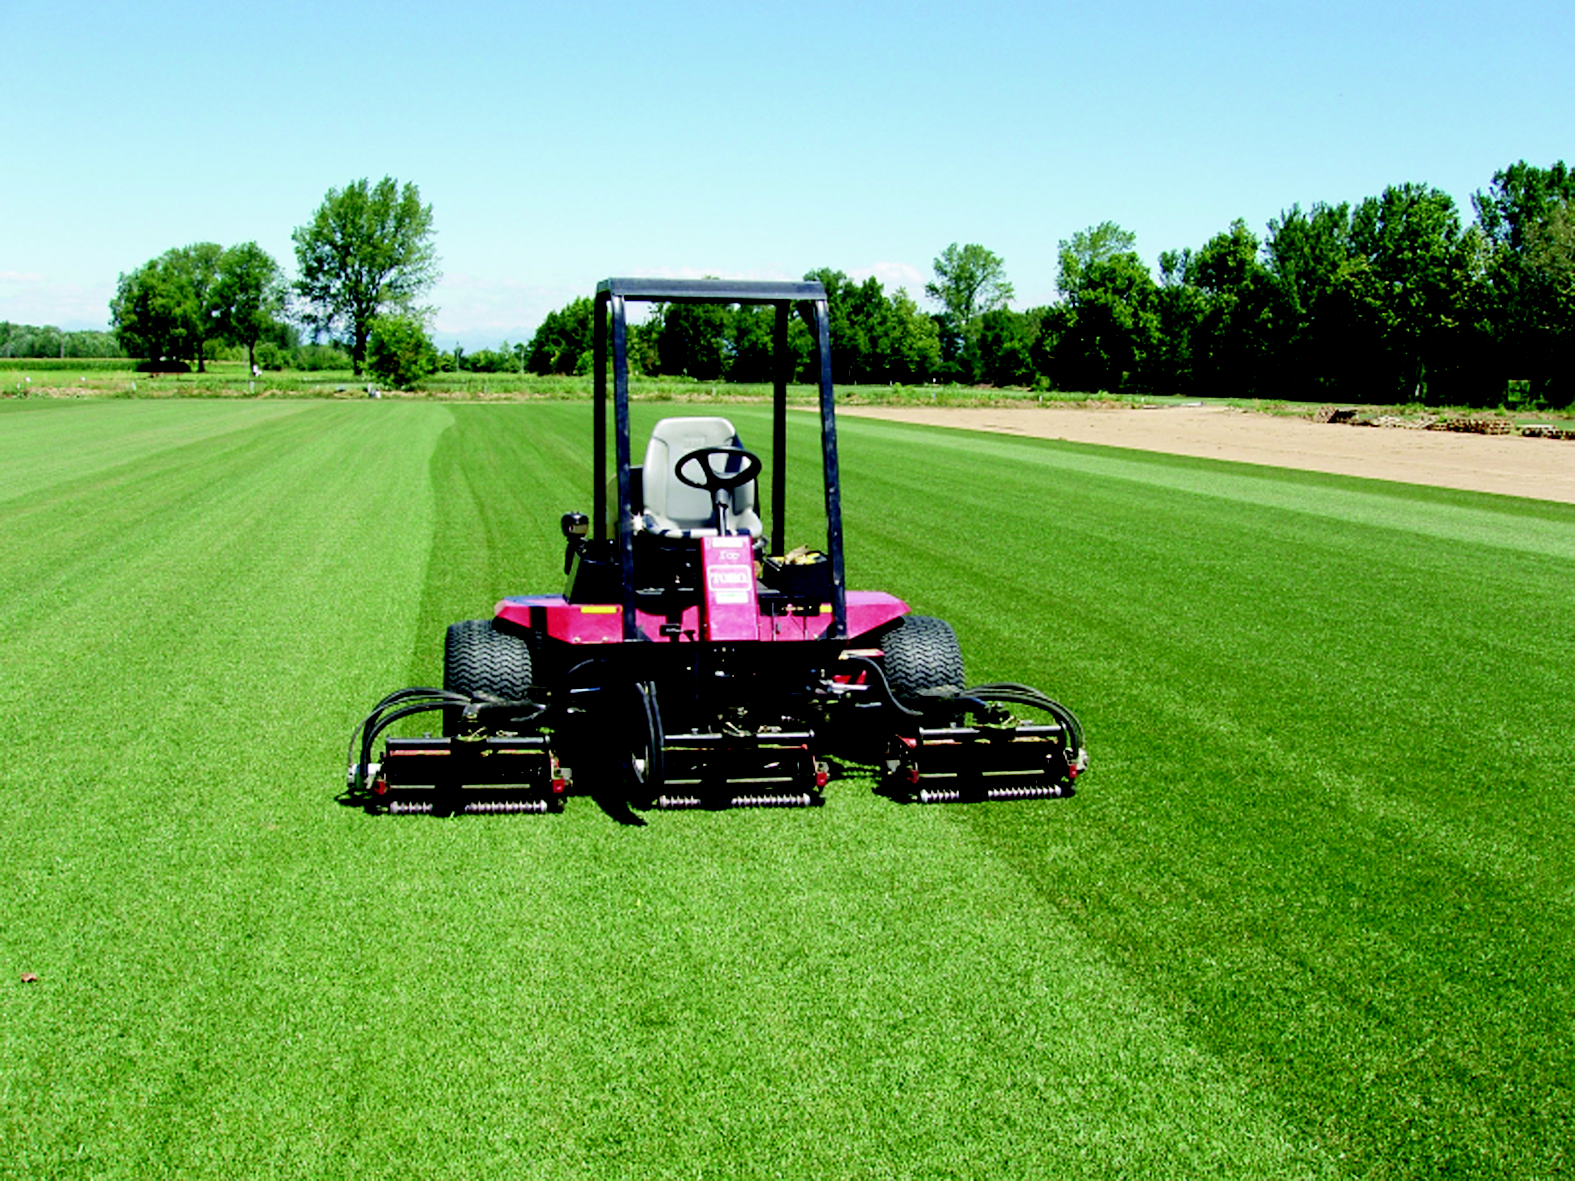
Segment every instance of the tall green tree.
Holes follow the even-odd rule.
[[[1353,259],[1344,279],[1366,332],[1373,393],[1381,399],[1436,400],[1444,395],[1460,361],[1461,328],[1469,313],[1474,245],[1462,226],[1455,202],[1446,192],[1428,186],[1410,183],[1386,187],[1381,195],[1362,201],[1353,212],[1350,235]]]
[[[1062,366],[1059,382],[1063,387],[1089,391],[1130,391],[1149,387],[1149,371],[1159,350],[1158,288],[1146,266],[1136,254],[1127,251],[1090,264],[1076,294],[1069,300],[1073,314],[1072,322],[1061,338],[1059,349]]]
[[[879,280],[872,276],[862,284],[856,283],[843,272],[827,267],[805,273],[805,280],[821,282],[827,293],[827,310],[831,342],[833,380],[840,383],[863,384],[887,381],[893,334],[888,303]]]
[[[1055,355],[1051,378],[1058,388],[1093,391],[1142,389],[1152,383],[1150,371],[1161,352],[1158,288],[1150,272],[1135,251],[1135,236],[1108,221],[1060,242],[1060,273],[1058,279],[1066,310],[1056,329]]]
[[[926,295],[940,302],[956,323],[966,325],[985,312],[1006,306],[1015,296],[1012,284],[1006,280],[1004,261],[993,252],[978,244],[959,245],[953,242],[933,262],[936,279],[925,286]]]
[[[1214,236],[1190,258],[1186,279],[1202,293],[1202,315],[1195,329],[1196,347],[1192,359],[1195,380],[1212,393],[1239,396],[1257,396],[1274,382],[1271,358],[1275,292],[1269,273],[1259,260],[1259,240],[1238,217],[1227,230]]]
[[[438,357],[436,349],[427,334],[423,323],[413,315],[378,316],[371,325],[368,342],[368,367],[372,374],[398,389],[409,390],[436,369]]]
[[[110,306],[112,327],[122,348],[130,355],[156,360],[196,361],[199,372],[204,370],[204,344],[221,334],[222,309],[217,302],[223,249],[215,243],[199,243],[171,250],[134,271],[121,274]]]
[[[911,384],[928,381],[938,370],[942,361],[939,329],[934,319],[924,314],[905,288],[899,288],[891,295],[889,321],[892,339],[887,380]]]
[[[1305,212],[1298,203],[1269,222],[1264,248],[1265,266],[1275,290],[1278,310],[1273,337],[1274,358],[1279,386],[1289,398],[1311,401],[1341,397],[1350,400],[1361,386],[1367,362],[1362,348],[1355,347],[1364,332],[1349,278],[1356,264],[1351,235],[1351,206],[1316,202]]]
[[[1071,298],[1083,288],[1092,267],[1119,255],[1134,253],[1136,246],[1136,235],[1113,222],[1107,221],[1081,231],[1075,232],[1070,239],[1060,241],[1058,245],[1058,270],[1057,287],[1063,296]]]
[[[99,358],[125,356],[112,333],[94,330],[64,332],[56,326],[36,326],[0,321],[0,357],[17,357],[40,358],[46,357]]]
[[[1185,248],[1161,253],[1158,259],[1160,274],[1154,300],[1158,322],[1158,340],[1147,367],[1154,393],[1191,394],[1199,382],[1197,354],[1206,348],[1203,321],[1208,309],[1207,295],[1196,285],[1192,249]]]
[[[220,332],[234,344],[244,344],[247,349],[249,370],[256,367],[256,345],[267,336],[276,335],[287,310],[288,286],[277,262],[255,242],[247,242],[224,251],[220,259],[214,298]]]
[[[903,287],[888,297],[880,280],[872,275],[861,283],[854,282],[844,272],[827,267],[806,272],[804,279],[821,282],[827,291],[833,377],[839,383],[879,384],[926,381],[941,365],[940,331],[934,319],[924,314]]]
[[[985,382],[995,386],[1027,386],[1033,384],[1037,374],[1034,358],[1034,347],[1039,337],[1042,311],[1017,312],[1007,308],[997,308],[983,314],[979,321],[979,349],[980,375]]]
[[[656,342],[661,374],[709,381],[723,378],[729,354],[728,340],[733,308],[711,304],[669,303],[658,305],[652,318],[661,320]]]
[[[590,370],[592,363],[594,306],[590,297],[578,297],[563,308],[548,313],[525,348],[525,367],[537,375],[559,374],[566,375]]]
[[[342,334],[349,344],[355,374],[362,373],[371,325],[380,312],[410,314],[417,311],[416,302],[438,280],[431,205],[422,205],[417,187],[408,182],[401,189],[394,179],[386,176],[374,185],[364,178],[339,189],[330,189],[309,224],[293,230],[299,276],[295,288],[305,305],[305,320],[316,329]]]
[[[1545,169],[1520,161],[1496,173],[1489,188],[1472,196],[1479,226],[1485,238],[1482,314],[1492,338],[1492,381],[1500,390],[1508,379],[1529,381],[1535,399],[1559,406],[1575,402],[1575,381],[1567,361],[1575,342],[1575,319],[1568,310],[1567,286],[1561,287],[1560,242],[1567,242],[1570,205],[1575,204],[1575,169],[1560,161]]]
[[[727,321],[724,350],[726,358],[725,373],[727,380],[735,382],[767,383],[773,380],[775,309],[767,305],[739,305],[732,309]]]
[[[953,242],[932,263],[936,278],[925,286],[925,294],[942,305],[943,354],[957,366],[959,376],[974,381],[978,365],[978,335],[981,317],[987,312],[1006,307],[1016,296],[1013,287],[1006,277],[1004,261],[992,251],[979,244],[959,245]]]
[[[1575,202],[1561,200],[1550,208],[1544,220],[1527,235],[1526,256],[1531,273],[1546,285],[1555,303],[1555,313],[1562,319],[1568,320],[1568,303],[1575,280]]]

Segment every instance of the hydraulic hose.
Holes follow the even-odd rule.
[[[1074,759],[1083,760],[1085,747],[1082,726],[1076,716],[1066,707],[1035,688],[1017,683],[1002,682],[984,684],[945,693],[937,691],[933,699],[937,706],[950,706],[972,702],[982,706],[987,703],[1019,704],[1040,710],[1050,715],[1067,732],[1069,749]],[[884,703],[904,716],[918,720],[926,717],[925,711],[911,709],[897,699],[883,668],[877,661],[868,657],[845,655],[844,660],[858,665],[872,674],[873,683]]]
[[[411,687],[391,693],[377,704],[352,735],[348,752],[351,768],[351,788],[356,795],[365,790],[365,773],[371,762],[372,750],[378,736],[392,724],[404,718],[421,713],[456,707],[463,709],[485,709],[489,712],[509,711],[510,720],[528,725],[540,719],[550,707],[531,701],[512,701],[483,694],[471,694],[429,687]],[[360,740],[357,759],[357,734]]]
[[[863,656],[850,655],[845,653],[842,657],[842,661],[860,666],[872,675],[874,684],[884,704],[905,716],[916,719],[921,719],[925,716],[923,712],[911,709],[904,705],[897,699],[883,668],[876,660]]]
[[[980,701],[1020,704],[1041,710],[1051,715],[1067,731],[1070,748],[1080,760],[1085,749],[1081,723],[1069,709],[1042,692],[1029,686],[1015,683],[990,683],[972,687],[959,696]]]

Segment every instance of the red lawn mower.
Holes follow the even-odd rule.
[[[406,688],[381,700],[351,740],[348,799],[376,809],[434,814],[557,811],[572,793],[645,809],[818,805],[833,770],[850,761],[875,765],[883,794],[925,803],[1065,796],[1087,764],[1081,727],[1072,712],[1035,689],[1008,683],[968,686],[954,630],[940,619],[916,615],[888,592],[846,590],[826,293],[820,283],[612,279],[596,289],[594,332],[593,512],[563,514],[566,585],[562,593],[504,597],[490,619],[455,622],[446,632],[443,688]],[[633,462],[629,417],[626,305],[629,301],[769,305],[775,309],[770,511],[763,522],[757,491],[765,464],[722,416],[675,416],[656,423],[639,466]],[[785,520],[790,316],[803,316],[816,347],[826,530],[823,548],[788,548]],[[424,712],[442,713],[442,737],[388,737],[376,762],[374,744],[394,722]],[[613,473],[608,478],[608,345],[612,354]]]

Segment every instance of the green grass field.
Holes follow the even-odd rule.
[[[821,810],[648,814],[645,827],[622,826],[584,797],[557,817],[377,817],[336,804],[350,728],[384,691],[439,678],[443,625],[487,613],[498,595],[559,587],[561,511],[590,508],[587,404],[69,400],[0,402],[0,786],[0,1177],[588,1177],[1551,1176],[1575,1169],[1575,691],[1575,507],[1081,446],[851,420],[841,423],[850,577],[956,624],[973,678],[1037,683],[1080,713],[1095,763],[1072,800],[940,808],[895,805],[857,779],[834,783]],[[731,408],[747,443],[770,437],[764,407]],[[792,509],[813,518],[816,472],[796,470]],[[809,415],[793,421],[798,456],[813,455]],[[637,406],[637,432],[662,410]]]

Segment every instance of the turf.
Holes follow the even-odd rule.
[[[842,424],[850,577],[955,623],[975,679],[1025,679],[1068,701],[1084,718],[1096,764],[1075,799],[941,809],[896,806],[848,779],[815,811],[656,815],[627,827],[580,797],[560,817],[378,818],[335,804],[350,725],[387,689],[437,678],[443,624],[486,613],[498,595],[559,584],[558,514],[591,507],[585,405],[78,401],[0,405],[0,774],[8,820],[0,845],[0,1176],[1373,1176],[1554,1174],[1572,1167],[1571,690],[1575,509],[1533,502],[850,419]],[[790,511],[812,521],[819,489],[807,464],[795,472]],[[746,442],[770,437],[761,408],[735,407]],[[793,447],[811,456],[810,416],[794,418]]]

